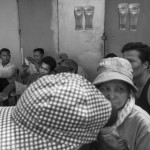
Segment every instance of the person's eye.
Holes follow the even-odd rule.
[[[102,91],[108,91],[109,90],[108,87],[102,86],[104,87],[100,87],[99,90]]]
[[[136,60],[130,59],[129,58],[129,62],[132,63],[136,62]]]
[[[117,86],[116,91],[123,92],[127,90],[123,87],[118,87]]]

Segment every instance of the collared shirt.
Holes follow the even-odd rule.
[[[15,75],[17,69],[15,65],[10,62],[6,65],[4,66],[3,67],[2,62],[0,59],[0,78],[8,78],[6,79],[11,78]]]

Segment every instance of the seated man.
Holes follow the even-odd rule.
[[[39,78],[45,75],[52,74],[56,66],[56,62],[54,58],[50,56],[47,56],[42,59],[42,64],[39,70],[39,73],[37,73],[33,74],[28,77],[27,84],[23,84],[19,82],[15,81],[10,83],[3,91],[0,96],[1,100],[1,101],[5,100],[5,97],[9,96],[11,93],[15,91],[15,95],[21,95],[31,83],[35,81]]]
[[[39,68],[40,68],[42,61],[43,56],[44,58],[44,49],[40,48],[37,48],[33,50],[33,58],[31,57],[26,57],[25,59],[25,63],[22,67],[22,71],[20,75],[21,79],[25,79],[27,76],[32,74],[37,73],[39,72]]]
[[[4,88],[5,87],[9,84],[9,82],[13,80],[13,78],[17,72],[17,67],[13,64],[10,62],[11,55],[10,54],[10,50],[6,48],[2,48],[0,51],[0,60],[1,58],[0,63],[0,93]]]

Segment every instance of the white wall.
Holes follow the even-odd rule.
[[[105,30],[107,34],[106,47],[106,53],[113,52],[117,54],[118,56],[122,56],[121,51],[123,45],[129,42],[139,42],[139,41],[147,44],[150,45],[150,27],[149,29],[150,21],[150,15],[149,11],[150,5],[150,0],[106,0],[106,15],[105,20],[106,18]],[[139,14],[137,30],[136,32],[130,31],[129,30],[129,20],[128,21],[127,26],[127,30],[123,31],[119,30],[119,26],[118,8],[117,8],[119,3],[139,3],[140,5],[140,14]],[[128,18],[129,19],[129,16]]]
[[[86,71],[89,75],[89,79],[92,80],[96,77],[96,68],[100,59],[103,57],[103,42],[101,38],[104,28],[104,14],[105,0],[64,0],[58,0],[58,6],[57,4],[57,0],[19,0],[19,12],[21,28],[21,34],[22,42],[21,44],[23,48],[25,56],[30,55],[32,56],[32,49],[39,47],[43,47],[46,51],[46,55],[51,55],[55,57],[58,51],[64,52],[68,53],[69,57],[75,59]],[[93,23],[95,29],[87,31],[84,30],[80,31],[75,31],[75,24],[73,8],[79,5],[85,6],[87,5],[91,5],[95,6],[95,11]],[[59,25],[58,22],[58,17],[59,19]],[[59,29],[59,35],[58,32],[58,27]],[[58,7],[58,12],[57,10]]]
[[[16,64],[19,68],[21,67],[21,63],[20,46],[19,30],[18,15],[18,9],[16,0],[0,0],[0,49],[2,48],[6,48],[10,49],[12,58],[11,59],[12,62]]]
[[[22,45],[24,52],[24,56],[32,55],[32,49],[39,47],[43,47],[46,51],[46,55],[51,55],[55,57],[58,51],[64,52],[68,53],[69,57],[73,59],[79,63],[86,71],[89,75],[89,79],[92,80],[96,75],[96,68],[100,59],[103,57],[103,42],[101,38],[104,28],[104,14],[105,0],[75,0],[77,1],[71,0],[58,0],[58,6],[56,0],[19,0],[19,15],[20,17]],[[94,21],[93,19],[94,28],[93,30],[85,31],[86,30],[79,31],[75,31],[75,26],[74,14],[73,9],[74,11],[74,7],[79,5],[85,6],[87,5],[91,5],[95,6]],[[59,25],[58,22],[58,17],[59,19]],[[59,35],[58,32],[58,27],[59,29]],[[58,7],[58,12],[57,10]]]

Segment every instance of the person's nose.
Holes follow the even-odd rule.
[[[43,67],[42,69],[41,67],[41,73],[45,72],[44,71]]]
[[[2,57],[5,59],[3,60],[7,60],[7,56]]]
[[[115,98],[115,94],[114,90],[110,90],[108,93],[108,95],[107,95],[109,100],[111,100]]]

